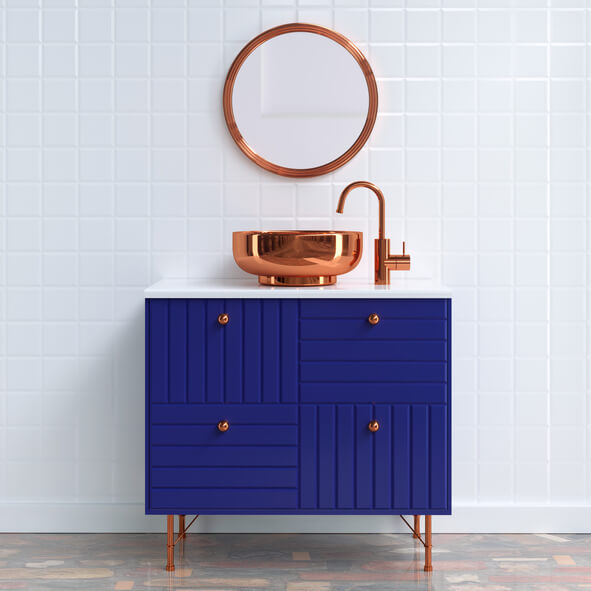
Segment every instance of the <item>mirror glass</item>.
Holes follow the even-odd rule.
[[[377,92],[371,68],[359,50],[345,38],[333,31],[312,25],[284,25],[283,27],[310,27],[331,33],[331,37],[306,30],[287,31],[270,37],[249,50],[249,45],[254,44],[261,36],[246,46],[232,66],[228,79],[235,68],[230,94],[226,83],[224,105],[227,122],[231,132],[241,149],[258,164],[271,171],[288,176],[312,176],[328,172],[343,165],[359,151],[369,136],[377,113]],[[262,34],[271,34],[282,26]],[[236,63],[242,57],[242,63],[235,69]]]

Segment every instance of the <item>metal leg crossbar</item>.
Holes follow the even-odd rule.
[[[174,515],[167,515],[167,558],[166,571],[175,571],[174,558],[174,548],[178,542],[185,539],[187,531],[200,515],[197,515],[193,518],[189,524],[185,527],[185,515],[178,515],[178,525],[179,533],[175,540],[174,533]],[[421,536],[420,515],[414,515],[414,527],[409,523],[403,515],[399,516],[413,533],[413,538],[418,539],[425,549],[425,558],[424,571],[429,572],[433,571],[432,560],[432,520],[431,515],[425,515],[425,536],[424,541]]]
[[[178,518],[179,533],[176,539],[174,537],[174,515],[167,515],[167,556],[166,571],[175,571],[174,558],[174,548],[178,542],[185,539],[187,531],[200,515],[196,515],[189,524],[185,527],[185,515],[179,515]]]
[[[420,515],[414,515],[414,527],[409,523],[403,515],[400,515],[401,518],[413,533],[413,538],[418,539],[425,549],[425,557],[424,572],[432,572],[433,568],[432,563],[432,515],[425,515],[425,539],[421,538],[420,519]]]

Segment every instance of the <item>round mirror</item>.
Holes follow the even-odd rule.
[[[371,67],[360,50],[343,35],[317,25],[297,23],[275,27],[257,36],[244,47],[233,62],[226,79],[223,97],[224,115],[231,135],[242,151],[258,165],[273,173],[290,177],[310,177],[328,173],[343,165],[356,155],[367,141],[374,125],[378,109],[377,87]]]

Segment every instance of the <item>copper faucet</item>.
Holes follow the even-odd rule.
[[[375,284],[386,285],[390,283],[390,270],[410,270],[410,255],[405,254],[405,242],[403,242],[402,250],[402,254],[390,255],[390,240],[385,238],[385,200],[382,192],[375,184],[365,181],[357,181],[347,185],[341,193],[336,211],[338,213],[343,213],[345,201],[349,193],[354,189],[360,187],[367,188],[373,191],[377,197],[379,202],[378,225],[378,237],[375,241]]]

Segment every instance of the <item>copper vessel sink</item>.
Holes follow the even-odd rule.
[[[330,285],[336,283],[336,276],[351,271],[358,265],[362,255],[362,232],[350,231],[285,231],[242,231],[233,233],[233,255],[236,262],[242,270],[258,276],[260,284],[276,286],[315,286]]]

